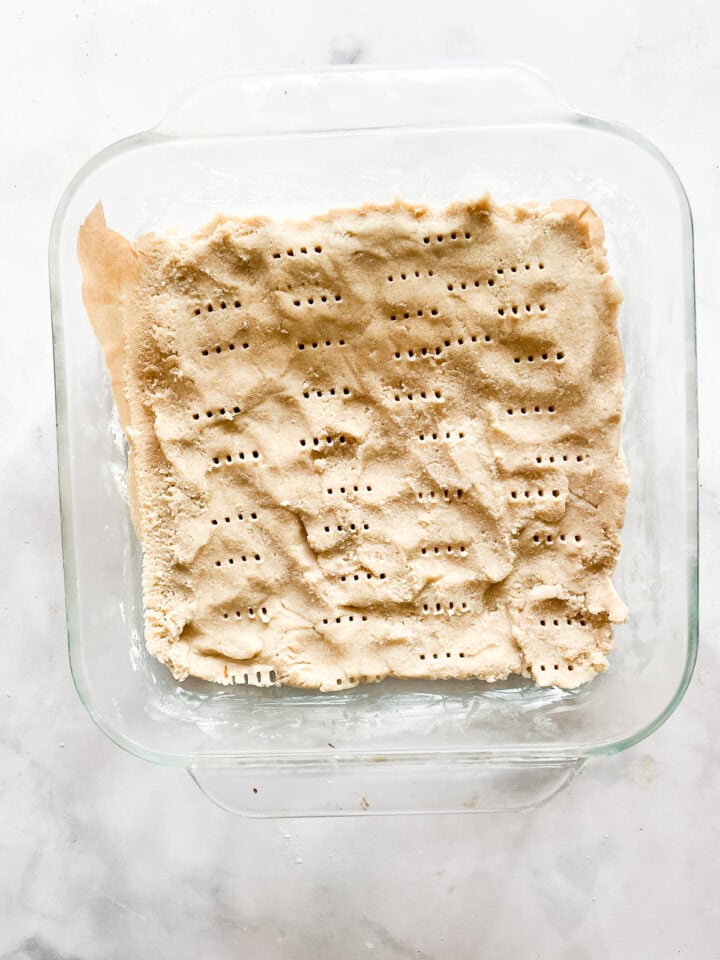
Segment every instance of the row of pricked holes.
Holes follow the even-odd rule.
[[[349,615],[333,617],[335,623],[340,625],[343,621],[350,622],[366,622],[368,619],[367,615],[362,614],[357,616],[351,614]],[[329,625],[331,618],[324,617],[322,621],[323,625]]]
[[[465,281],[461,281],[456,284],[463,290],[467,289],[469,283]],[[492,287],[495,285],[495,281],[491,276],[486,282],[488,287]],[[481,281],[477,279],[471,282],[475,288],[479,288],[481,285]],[[455,284],[450,281],[447,285],[447,289],[452,292],[455,288]],[[495,272],[499,275],[503,275],[505,272],[505,268],[498,268]],[[517,272],[517,266],[513,266],[508,269],[513,273]],[[526,263],[524,266],[526,270],[531,270],[531,265]],[[544,269],[544,264],[538,264],[538,269]]]
[[[254,559],[257,563],[261,561],[261,557],[259,554],[255,554],[249,558],[247,555],[241,555],[239,559],[244,563]],[[234,565],[235,561],[235,557],[230,557],[224,562],[230,565]],[[219,567],[223,565],[223,560],[215,560],[215,566]]]
[[[437,653],[432,653],[431,658],[436,660],[441,656]],[[448,651],[444,654],[446,658],[452,658],[452,652]],[[423,660],[427,659],[426,654],[422,653],[419,655],[419,659]],[[459,658],[465,658],[465,652],[460,652],[457,654]]]
[[[517,304],[513,304],[506,308],[501,306],[497,308],[497,314],[502,317],[509,313],[518,316],[521,312],[521,308]],[[419,309],[414,313],[407,311],[402,314],[402,319],[409,319],[414,316],[423,317],[423,310]],[[526,314],[532,313],[534,304],[526,303],[524,307]],[[546,306],[544,303],[540,303],[536,305],[541,314],[545,314]],[[433,308],[429,311],[431,316],[438,316],[439,312],[437,308]],[[390,321],[397,321],[401,315],[394,314],[390,316]]]
[[[257,617],[255,612],[255,608],[251,607],[247,610],[247,615],[249,619],[256,619]],[[234,611],[234,615],[236,619],[243,619],[243,614],[238,610]],[[263,606],[260,610],[260,616],[267,616],[267,609]],[[223,619],[227,620],[230,618],[230,614],[226,612],[223,615]]]
[[[336,443],[342,445],[346,444],[347,440],[345,436],[343,435],[337,437],[330,436],[307,438],[300,438],[299,443],[300,447],[305,447],[311,444],[315,447],[326,446],[332,446]]]
[[[201,350],[202,356],[209,356],[211,352],[218,354],[222,353],[225,350],[233,351],[237,348],[235,342],[229,342],[226,348],[220,345],[216,345],[212,350],[208,348]],[[240,346],[245,350],[249,349],[249,343],[243,342]]]
[[[259,451],[255,450],[246,456],[245,452],[241,451],[233,456],[232,454],[227,454],[223,457],[216,456],[212,458],[213,464],[218,465],[222,463],[230,463],[248,460],[252,459],[256,461],[260,459]]]
[[[453,612],[457,609],[461,612],[468,612],[469,608],[467,603],[463,600],[458,606],[452,601],[450,601],[445,608],[439,601],[433,604],[424,603],[422,612],[425,614],[429,614],[433,615],[445,613]]]
[[[556,411],[554,406],[550,405],[544,410],[539,406],[534,406],[531,411],[525,407],[518,408],[518,412],[522,415],[525,415],[529,412],[533,412],[539,414],[546,412],[553,415]],[[514,408],[507,408],[506,412],[508,416],[513,416],[516,412]]]
[[[556,541],[552,534],[547,534],[543,537],[536,533],[532,538],[536,544],[552,544]],[[581,543],[583,538],[580,534],[574,534],[573,538],[576,543]],[[559,534],[557,539],[561,542],[566,542],[567,538],[567,534]]]
[[[503,275],[508,268],[512,273],[518,272],[519,266],[514,265],[507,268],[500,267],[495,270],[498,275]],[[542,270],[546,267],[543,262],[538,262],[538,269]],[[531,270],[531,264],[525,262],[524,266],[525,270]]]
[[[461,290],[467,289],[468,283],[465,281],[461,281],[457,283]],[[475,288],[479,288],[481,285],[481,281],[476,279],[471,283]],[[455,289],[455,284],[448,282],[447,285],[447,290],[451,292]],[[486,284],[491,287],[495,284],[493,279],[489,279]]]
[[[304,305],[312,306],[317,302],[325,303],[330,302],[341,302],[343,297],[339,294],[334,294],[330,296],[323,294],[319,297],[319,301],[312,297],[307,298],[304,302],[299,299],[293,299],[293,305],[298,308]]]
[[[328,495],[334,495],[335,488],[340,494],[344,494],[351,491],[356,493],[361,491],[366,492],[372,492],[372,485],[366,485],[363,489],[357,485],[353,485],[352,488],[347,488],[343,486],[336,488],[329,487],[325,489]]]
[[[423,238],[423,243],[428,244],[432,241],[435,241],[441,243],[447,238],[454,241],[460,239],[470,240],[472,235],[468,231],[462,232],[454,231],[447,235],[442,234],[433,236],[428,235]]]
[[[408,359],[418,359],[421,357],[436,357],[442,355],[442,347],[437,346],[435,347],[422,347],[418,351],[408,350],[407,355]],[[466,341],[461,337],[456,340],[458,341],[444,340],[444,346],[449,348],[454,345],[463,346]],[[557,352],[555,356],[555,361],[559,362],[563,360],[565,356],[563,352]],[[475,343],[482,339],[476,335],[469,336],[469,342]],[[491,343],[492,339],[489,334],[485,334],[483,338],[485,343]],[[547,353],[543,353],[540,358],[544,361],[551,359]],[[402,359],[402,353],[397,351],[394,354],[396,360]],[[527,362],[533,363],[535,359],[534,355],[527,356]],[[521,363],[521,358],[515,356],[514,363]]]
[[[412,274],[401,273],[398,278],[391,275],[387,278],[388,282],[393,282],[397,279],[402,281],[409,280],[413,278],[420,278],[425,275],[424,271],[415,270]],[[489,278],[487,281],[488,286],[492,287],[495,282],[493,278]],[[433,277],[435,272],[431,269],[426,272],[427,277]],[[518,266],[512,266],[508,269],[513,273],[517,272]],[[473,281],[474,287],[479,287],[481,283],[480,279]],[[498,268],[496,272],[501,275],[505,272],[504,268]],[[525,269],[529,271],[532,265],[526,262],[524,265]],[[466,282],[460,282],[461,289],[466,289]],[[538,269],[544,269],[544,263],[538,263]],[[452,284],[448,284],[448,290],[453,290],[454,288]]]
[[[338,392],[334,387],[324,391],[320,390],[310,391],[304,391],[302,396],[306,399],[309,399],[314,396],[320,398],[324,396],[336,396]],[[351,395],[351,390],[347,387],[343,387],[340,395],[346,396],[346,397]]]
[[[341,582],[346,582],[351,579],[356,582],[362,579],[362,574],[356,573],[354,574],[344,574],[340,576]],[[372,580],[376,579],[381,580],[386,580],[386,573],[374,574],[366,571],[365,576],[365,580]]]
[[[402,316],[402,319],[409,319],[412,317],[416,317],[420,318],[424,316],[424,312],[422,309],[418,309],[414,314],[409,311],[405,311]],[[434,307],[430,309],[429,314],[434,317],[439,315],[439,310]],[[394,322],[398,320],[400,316],[399,314],[394,314],[390,316],[390,320]]]
[[[548,457],[536,456],[535,462],[539,464],[546,463],[555,463],[556,457],[553,455],[549,455]],[[574,458],[576,462],[582,462],[590,457],[588,454],[577,454]],[[556,459],[566,462],[573,459],[567,454],[563,454]]]
[[[448,612],[456,610],[453,602],[451,602],[445,607],[438,603],[433,605],[423,604],[423,613],[431,614]],[[332,618],[336,624],[340,624],[344,620],[348,622],[367,622],[368,618],[365,614],[357,616],[351,614],[343,616]],[[457,605],[457,609],[466,613],[469,609],[467,604],[464,600],[461,604]],[[329,625],[332,619],[327,617],[322,620],[323,625]],[[462,653],[459,656],[464,657]]]
[[[233,414],[238,414],[241,412],[241,408],[237,406],[227,409],[223,407],[215,411],[210,410],[206,412],[206,416],[209,420],[217,416],[229,416]],[[200,420],[201,414],[197,412],[193,414],[193,419]]]
[[[369,524],[366,522],[360,524],[351,523],[345,527],[341,524],[337,524],[335,529],[339,532],[345,532],[346,530],[350,532],[356,532],[361,529],[366,531],[369,530]],[[333,527],[329,525],[324,525],[324,532],[329,533],[333,530]]]
[[[319,245],[315,245],[311,251],[306,246],[302,246],[298,249],[300,254],[306,255],[312,252],[317,253],[322,253],[322,247]],[[295,257],[295,252],[293,248],[286,249],[285,255],[289,257]],[[284,255],[280,252],[273,252],[273,258],[278,259]]]
[[[573,619],[575,618],[554,618],[550,620],[543,618],[538,621],[542,627],[549,625],[558,627],[564,624],[569,626],[578,625],[583,627],[587,626],[587,621],[583,618]]]
[[[521,309],[516,303],[507,308],[503,307],[498,307],[497,310],[498,315],[502,317],[507,313],[511,313],[516,316],[521,313]],[[525,312],[529,314],[533,311],[533,304],[526,303],[524,306]],[[546,310],[546,305],[543,303],[539,303],[537,307],[540,313],[544,314]]]
[[[562,351],[557,351],[554,358],[555,362],[561,362],[565,356]],[[540,359],[543,361],[553,360],[547,352],[540,355]],[[532,363],[536,360],[535,355],[528,355],[525,362]],[[514,357],[514,363],[519,364],[523,358],[519,357]]]
[[[453,439],[453,437],[461,440],[465,438],[465,434],[462,430],[454,434],[450,431],[446,431],[444,435],[436,433],[428,434],[422,433],[418,435],[418,440],[421,442],[431,442],[445,439],[448,440]]]
[[[327,340],[323,342],[317,341],[306,345],[304,342],[298,342],[297,348],[300,351],[306,350],[306,346],[315,349],[319,348],[321,346],[329,347],[336,346],[344,347],[346,343],[345,339],[340,339],[337,343]]]
[[[546,671],[546,664],[540,664],[540,671]],[[567,667],[568,671],[573,671],[574,669],[573,664],[568,664]],[[554,670],[557,671],[561,668],[558,664],[554,664],[553,667]]]
[[[502,317],[509,313],[518,316],[521,312],[521,307],[516,304],[513,304],[506,308],[501,306],[497,308],[497,314]],[[402,314],[402,319],[409,319],[412,317],[424,317],[424,312],[421,308],[414,312],[406,311]],[[532,313],[533,309],[533,304],[525,303],[524,308],[527,314]],[[540,303],[536,305],[541,314],[545,314],[546,306],[544,303]],[[438,308],[431,308],[429,312],[431,316],[435,317],[439,315]],[[392,314],[389,319],[394,322],[400,318],[400,314]],[[447,288],[452,289],[451,283]]]
[[[243,521],[247,519],[258,520],[256,512],[252,512],[248,515],[239,513],[235,516],[238,521]],[[223,518],[225,523],[230,523],[233,518],[230,516],[226,516]],[[212,519],[211,522],[212,525],[218,525],[220,521],[217,519]]]
[[[436,499],[436,491],[434,490],[424,493],[420,490],[417,494],[417,499],[422,500],[424,499],[429,500],[442,499],[448,503],[452,498],[452,492],[448,489],[444,489],[441,496],[441,492],[439,491]],[[457,499],[462,499],[464,491],[460,488],[456,488],[455,495]]]
[[[409,275],[405,273],[401,273],[397,279],[404,281],[410,279],[414,276],[416,278],[420,278],[425,275],[425,271],[420,271],[414,270],[413,275]],[[434,277],[434,271],[430,269],[426,273],[427,277]],[[391,275],[387,277],[388,282],[394,282],[396,278]]]
[[[427,357],[431,358],[441,356],[443,352],[443,348],[439,345],[434,347],[423,347],[416,351],[411,349],[406,352],[407,358],[411,360]],[[444,346],[448,348],[454,345],[462,346],[467,342],[476,343],[482,340],[486,343],[491,343],[492,339],[490,335],[486,333],[483,337],[473,334],[466,339],[460,336],[456,341],[445,339]],[[402,352],[396,351],[394,354],[396,360],[402,359]]]
[[[268,678],[271,683],[275,683],[277,679],[277,675],[275,670],[270,670],[268,673]],[[249,673],[244,673],[242,682],[247,685],[249,684]],[[256,677],[258,683],[262,683],[262,672],[257,670]],[[225,665],[224,670],[225,675],[227,678],[229,674],[227,665]],[[232,675],[233,683],[237,685],[237,679],[235,674]],[[257,789],[253,787],[253,790],[256,794]]]
[[[397,403],[404,399],[412,403],[415,399],[427,400],[425,401],[433,402],[437,399],[442,399],[442,392],[439,390],[433,390],[432,395],[428,395],[426,391],[422,390],[419,393],[407,392],[403,394],[401,393],[395,393],[394,399]]]
[[[424,603],[422,610],[423,614],[430,614],[434,615],[440,613],[447,613],[455,611],[457,608],[461,612],[467,612],[469,609],[467,602],[463,600],[457,607],[453,601],[449,601],[446,608],[439,602],[432,604]]]
[[[207,312],[214,312],[214,307],[210,301],[205,308]],[[238,299],[233,302],[233,306],[238,310],[242,305]],[[228,306],[227,302],[223,300],[220,303],[220,309],[225,310]],[[198,307],[194,309],[194,314],[197,316],[202,313],[202,309]]]
[[[467,556],[467,550],[465,545],[453,546],[452,544],[444,545],[439,545],[435,545],[426,547],[422,547],[420,551],[422,555],[435,554],[433,555],[446,554],[451,555],[456,552],[461,556]]]
[[[535,491],[525,489],[523,493],[524,498],[529,499],[533,496],[540,498],[544,498],[546,492],[542,489],[538,489]],[[519,499],[519,492],[513,489],[510,493],[510,498],[514,500]],[[560,498],[560,491],[553,489],[551,492],[553,498]]]

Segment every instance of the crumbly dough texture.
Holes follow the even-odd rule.
[[[607,271],[601,222],[586,203],[500,207],[486,197],[437,211],[401,203],[334,211],[301,223],[219,216],[193,236],[147,235],[131,243],[107,227],[100,206],[86,220],[78,238],[86,307],[103,347],[130,453],[129,493],[133,518],[141,543],[147,648],[182,680],[190,675],[221,683],[284,684],[332,691],[387,677],[500,679],[518,673],[540,684],[574,688],[606,667],[614,623],[627,614],[611,584],[628,488],[620,444],[623,364],[615,317],[622,295]]]

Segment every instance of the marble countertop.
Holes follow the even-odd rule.
[[[718,349],[717,218],[720,207],[720,10],[704,0],[537,4],[522,0],[508,6],[464,2],[252,3],[62,2],[36,5],[7,0],[0,6],[0,114],[7,135],[0,167],[0,269],[5,337],[0,357],[0,435],[4,440],[0,483],[2,594],[5,653],[0,683],[0,959],[17,960],[123,960],[127,957],[284,960],[353,960],[357,957],[513,960],[715,958],[720,931],[717,850],[720,833],[720,749],[717,724],[720,600],[711,575],[720,565],[720,446],[711,414],[720,399],[720,378],[712,371]],[[687,187],[695,217],[701,406],[703,567],[700,657],[690,690],[674,716],[648,740],[617,757],[587,764],[565,792],[540,809],[518,814],[257,822],[233,816],[210,804],[183,770],[157,767],[122,752],[94,727],[74,691],[66,655],[55,459],[54,413],[46,254],[50,220],[63,188],[84,161],[105,145],[154,124],[179,92],[204,75],[250,68],[381,62],[427,63],[486,58],[519,60],[541,69],[579,109],[637,127],[666,153]]]

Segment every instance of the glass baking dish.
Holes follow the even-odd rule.
[[[50,250],[60,485],[70,659],[77,689],[90,714],[109,737],[130,751],[157,763],[185,765],[208,795],[228,809],[254,815],[283,815],[507,809],[527,806],[553,795],[587,757],[621,751],[651,733],[675,709],[691,677],[697,645],[697,433],[692,230],[687,198],[674,171],[657,149],[632,131],[573,112],[541,76],[517,65],[489,64],[426,69],[344,68],[307,73],[263,73],[212,79],[177,104],[158,127],[111,146],[86,164],[65,191],[53,223]],[[539,689],[518,677],[501,683],[387,681],[329,695],[281,688],[220,687],[194,680],[180,684],[146,653],[142,638],[141,560],[124,493],[126,453],[101,353],[82,304],[76,244],[79,225],[95,204],[102,200],[109,225],[130,238],[154,229],[197,228],[217,212],[300,217],[338,206],[404,199],[433,205],[490,192],[499,201],[581,198],[591,203],[605,221],[610,266],[625,294],[619,323],[627,366],[623,438],[632,483],[616,585],[631,611],[628,624],[618,628],[610,668],[590,685],[574,691]]]

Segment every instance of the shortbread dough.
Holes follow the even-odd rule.
[[[588,681],[606,666],[613,628],[627,614],[610,581],[617,557],[628,485],[620,445],[623,364],[615,316],[622,296],[607,270],[601,221],[580,201],[502,208],[486,197],[437,211],[401,203],[334,211],[301,223],[219,216],[193,236],[147,235],[132,243],[108,228],[98,206],[80,229],[79,247],[86,307],[106,354],[113,390],[130,451],[129,493],[133,518],[142,545],[146,646],[181,680],[190,675],[219,683],[284,684],[332,691],[387,677],[500,679],[514,673],[569,689]]]

